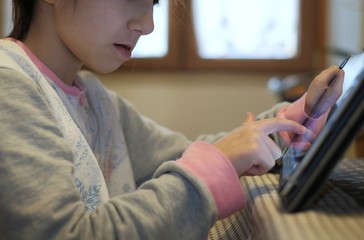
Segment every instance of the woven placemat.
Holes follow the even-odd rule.
[[[245,188],[248,200],[247,206],[241,211],[225,219],[218,221],[211,230],[208,236],[208,240],[219,239],[223,240],[244,239],[296,239],[294,240],[303,239],[364,239],[364,209],[363,205],[364,193],[364,159],[358,159],[356,160],[344,160],[335,168],[323,187],[319,198],[312,208],[301,212],[292,214],[284,212],[281,207],[281,203],[277,191],[279,178],[278,174],[269,173],[262,176],[250,177],[242,177],[241,181]],[[353,194],[358,200],[353,199],[349,194]]]

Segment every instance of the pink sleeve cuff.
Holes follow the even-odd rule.
[[[215,201],[217,209],[217,217],[220,219],[227,217],[238,210],[242,209],[246,204],[246,197],[238,176],[232,165],[225,155],[216,148],[209,144],[201,141],[199,141],[194,143],[186,150],[181,158],[176,163],[194,174],[198,178],[205,183],[212,195]]]
[[[306,115],[305,111],[304,111],[306,95],[305,93],[303,96],[294,102],[285,106],[278,111],[277,116],[277,117],[282,118],[289,119],[295,121],[299,123],[303,123],[306,119],[310,119],[309,129],[313,132],[314,135],[317,135],[325,124],[329,113],[329,111],[324,114],[322,114],[319,118],[315,119],[313,119]],[[280,135],[283,139],[286,144],[290,142],[291,136],[286,132],[281,132]]]

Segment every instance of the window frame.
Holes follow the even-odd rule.
[[[170,6],[169,17],[170,21],[169,28],[169,50],[167,55],[162,58],[139,58],[131,59],[120,68],[124,70],[141,71],[145,70],[152,71],[164,70],[177,71],[238,71],[251,72],[255,71],[264,72],[298,72],[311,71],[323,67],[325,63],[324,54],[324,45],[325,35],[323,30],[325,25],[325,12],[326,0],[301,0],[300,23],[300,35],[299,50],[297,56],[291,59],[203,59],[198,56],[192,18],[191,0],[185,0],[181,2],[170,0]]]

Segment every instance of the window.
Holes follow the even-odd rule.
[[[219,1],[218,4],[210,6],[207,12],[206,7],[211,5],[209,0],[192,1],[193,23],[197,45],[198,57],[205,59],[287,59],[295,57],[298,53],[299,11],[298,0],[257,0],[253,1],[249,0],[237,0]]]
[[[321,56],[319,47],[323,46],[323,30],[320,35],[318,29],[322,24],[323,14],[324,0],[215,0],[180,0],[180,4],[173,0],[160,0],[160,6],[155,7],[155,30],[151,35],[143,36],[138,44],[132,59],[122,68],[138,70],[146,69],[196,70],[238,70],[250,71],[310,71],[323,61],[323,53]]]

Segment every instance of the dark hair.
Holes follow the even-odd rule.
[[[20,40],[23,40],[26,36],[29,30],[31,22],[32,22],[33,18],[36,0],[13,0],[13,28],[9,36],[10,37]]]

